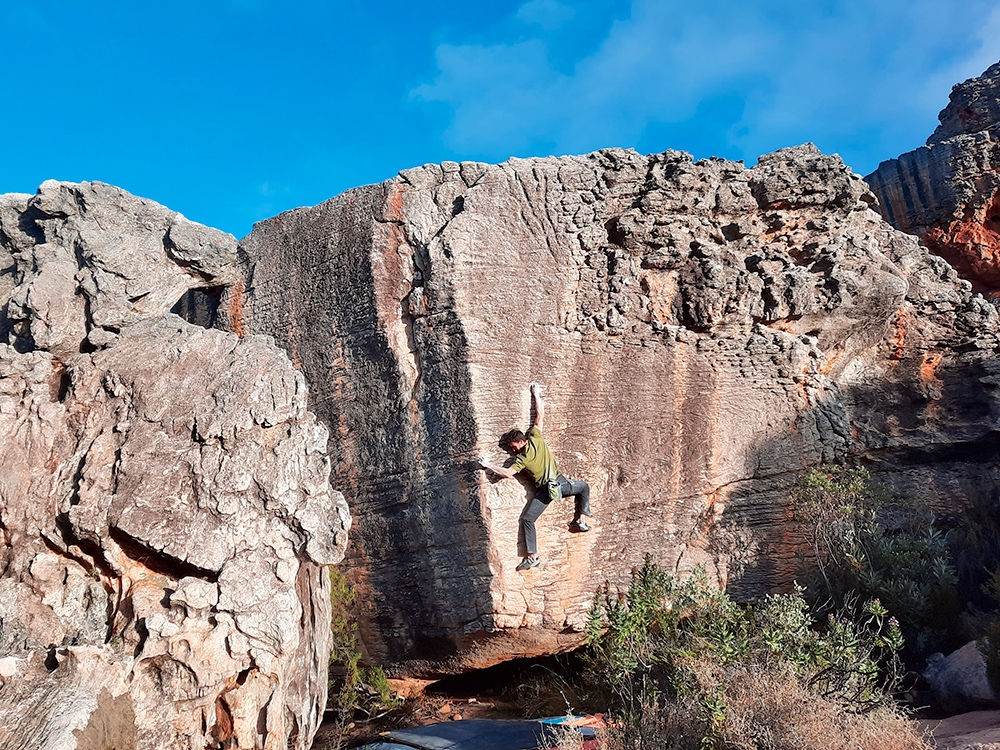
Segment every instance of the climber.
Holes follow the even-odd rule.
[[[503,435],[499,443],[515,457],[512,464],[506,468],[492,465],[486,458],[480,458],[479,466],[503,478],[511,478],[522,470],[527,470],[535,484],[537,491],[520,518],[527,555],[516,568],[519,572],[538,566],[540,562],[537,550],[535,522],[551,501],[568,496],[575,496],[575,515],[570,524],[570,531],[577,533],[591,531],[583,516],[591,516],[589,504],[590,487],[587,482],[570,480],[560,474],[553,456],[542,435],[544,412],[540,386],[534,382],[530,388],[535,410],[534,424],[526,434],[517,429],[512,429]]]

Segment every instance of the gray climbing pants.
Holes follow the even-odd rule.
[[[520,523],[523,533],[525,547],[527,555],[533,555],[537,553],[537,545],[535,521],[548,506],[553,498],[548,485],[542,485],[520,517]],[[558,497],[575,496],[575,517],[591,516],[589,503],[590,489],[588,482],[570,480],[560,474],[555,481]]]

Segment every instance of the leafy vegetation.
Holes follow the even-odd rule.
[[[796,514],[808,526],[812,548],[811,563],[818,573],[808,583],[816,606],[850,611],[860,602],[878,599],[900,622],[911,656],[948,646],[959,615],[958,578],[951,556],[950,535],[939,528],[936,516],[927,505],[881,492],[872,485],[869,471],[860,467],[830,466],[808,472],[794,495]]]
[[[362,657],[357,632],[357,626],[350,614],[350,608],[354,600],[354,592],[342,574],[334,568],[330,568],[332,617],[331,626],[333,648],[330,659],[330,681],[327,708],[334,713],[341,737],[357,717],[368,719],[396,708],[402,704],[402,700],[393,693],[384,670],[377,666],[368,668],[362,665]]]
[[[771,746],[748,743],[750,735],[786,731],[772,725],[779,702],[807,700],[821,705],[834,724],[826,728],[832,735],[847,732],[846,726],[861,723],[860,714],[872,710],[888,711],[887,694],[898,671],[897,654],[904,642],[897,623],[876,599],[860,605],[860,618],[827,616],[822,623],[814,623],[801,587],[788,594],[767,596],[755,605],[738,605],[710,583],[703,569],[684,579],[668,574],[649,560],[633,572],[629,589],[619,595],[607,588],[595,597],[588,620],[589,675],[606,686],[608,706],[618,721],[612,746],[634,747],[719,748]],[[753,697],[744,690],[749,683],[768,685]],[[923,747],[914,734],[912,744],[899,747]],[[796,713],[811,712],[812,707],[800,706]]]
[[[965,639],[981,639],[980,646],[986,660],[987,673],[994,690],[1000,692],[1000,496],[994,491],[966,509],[962,522],[956,530],[954,548],[959,580],[959,594],[966,608],[963,614],[963,635]]]
[[[902,670],[901,653],[922,656],[954,637],[961,610],[958,592],[962,567],[951,562],[956,535],[977,530],[946,530],[928,506],[878,492],[864,468],[825,467],[807,474],[793,496],[796,515],[806,529],[812,553],[803,558],[805,587],[796,585],[790,593],[766,596],[751,604],[738,604],[713,585],[701,568],[683,579],[666,573],[649,559],[633,572],[628,590],[617,593],[607,586],[595,596],[589,613],[583,675],[569,668],[518,679],[514,698],[534,715],[560,712],[562,705],[607,712],[612,718],[604,746],[609,750],[639,750],[648,747],[688,750],[855,748],[887,750],[924,750],[928,746],[890,699]],[[334,644],[329,705],[343,732],[352,722],[378,716],[398,705],[382,670],[363,667],[356,627],[349,614],[354,595],[341,574],[331,570]],[[996,545],[995,566],[978,572],[981,599],[1000,605],[1000,547]],[[1000,647],[986,654],[992,671],[1000,676]],[[1000,625],[992,615],[984,620],[1000,645]],[[985,531],[978,536],[984,549],[993,543]]]

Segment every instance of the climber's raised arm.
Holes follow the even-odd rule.
[[[541,386],[537,383],[531,383],[530,390],[533,399],[535,410],[535,417],[532,425],[540,430],[543,430],[544,414],[544,405],[541,396]]]

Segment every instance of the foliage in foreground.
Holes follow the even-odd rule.
[[[912,656],[925,656],[929,651],[959,645],[949,642],[949,627],[954,629],[959,620],[958,579],[951,555],[949,535],[938,528],[936,516],[926,504],[882,492],[872,484],[869,472],[862,467],[827,466],[808,472],[793,495],[797,517],[807,524],[812,548],[810,563],[818,573],[809,588],[819,601],[826,599],[832,607],[845,610],[858,601],[876,598],[899,620]]]
[[[1000,494],[995,490],[979,497],[966,509],[960,526],[956,531],[954,545],[960,597],[965,605],[963,614],[964,640],[978,639],[986,660],[988,677],[995,691],[1000,692]]]
[[[703,750],[710,747],[738,750],[930,750],[930,746],[919,733],[915,724],[890,707],[882,706],[866,713],[851,713],[836,703],[819,697],[809,690],[792,673],[738,668],[728,672],[725,690],[725,717],[714,736],[704,735],[705,722],[702,707],[694,696],[686,695],[672,701],[662,701],[657,705],[646,705],[633,722],[613,724],[606,730],[602,747],[606,750]]]
[[[357,626],[350,614],[350,608],[354,599],[354,591],[340,572],[331,567],[330,572],[332,613],[331,626],[333,648],[330,659],[330,681],[327,708],[334,712],[342,736],[357,714],[368,719],[402,705],[402,700],[392,692],[387,678],[381,667],[365,668],[361,663],[362,658],[357,633]]]
[[[824,730],[832,736],[882,724],[862,716],[867,712],[891,712],[886,697],[898,672],[897,654],[904,643],[898,625],[876,599],[856,607],[859,619],[830,616],[816,627],[800,587],[790,594],[767,596],[755,605],[739,605],[709,583],[703,569],[682,580],[669,574],[648,560],[634,572],[629,590],[619,595],[607,589],[595,597],[588,620],[589,675],[606,687],[611,714],[616,718],[612,747],[738,748],[838,746],[822,742],[811,745],[790,741],[808,722],[825,721]],[[858,740],[854,746],[923,748],[914,734],[914,744],[867,744]],[[778,727],[776,719],[786,711],[787,724]],[[781,742],[761,739],[765,736],[788,736]],[[812,727],[808,736],[815,737],[820,728]]]

